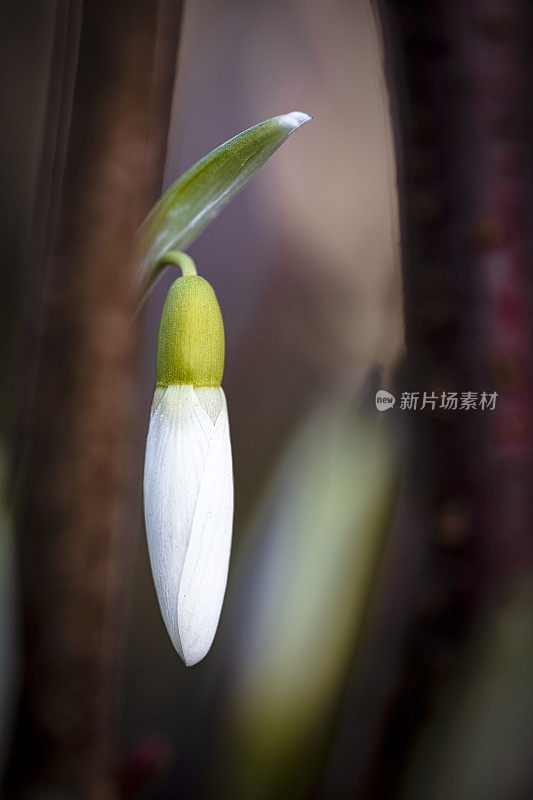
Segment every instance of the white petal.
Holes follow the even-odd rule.
[[[181,579],[178,606],[178,619],[180,635],[185,660],[188,665],[199,662],[209,651],[217,628],[226,586],[231,542],[233,511],[233,483],[231,451],[227,410],[223,394],[224,404],[215,426],[215,432],[207,458],[198,496],[189,543]]]
[[[222,605],[228,570],[233,510],[233,487],[228,419],[224,394],[221,389],[202,389],[199,396],[192,386],[172,386],[155,394],[146,449],[144,488],[146,529],[153,575],[162,614],[169,634],[178,653],[188,665],[196,663],[208,652],[215,634]],[[222,407],[214,424],[210,416],[217,407]]]

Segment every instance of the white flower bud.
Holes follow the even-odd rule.
[[[225,591],[230,553],[233,510],[233,481],[228,419],[225,397],[222,388],[195,389],[190,385],[174,385],[156,389],[147,440],[144,479],[145,518],[152,572],[162,614],[168,632],[179,655],[188,667],[200,661],[209,651],[217,628]]]
[[[144,481],[145,522],[153,576],[162,615],[169,635],[179,655],[189,667],[205,657],[215,636],[224,597],[228,571],[233,520],[233,480],[228,418],[225,396],[220,384],[224,354],[223,326],[215,296],[209,284],[199,277],[179,278],[170,290],[163,312],[158,345],[158,374],[146,446]]]

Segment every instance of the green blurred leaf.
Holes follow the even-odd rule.
[[[239,799],[257,797],[295,800],[311,796],[317,770],[323,766],[331,732],[368,616],[370,597],[380,579],[380,567],[397,498],[399,473],[396,434],[386,419],[357,410],[343,400],[323,399],[312,409],[279,460],[251,523],[249,552],[244,552],[241,577],[235,563],[228,610],[234,626],[227,636],[232,648],[232,679],[224,697],[226,720],[217,748],[221,759],[212,771],[213,787],[210,797]]]
[[[157,275],[160,267],[159,260],[168,249],[182,250],[191,244],[255,173],[298,127],[311,117],[301,112],[292,112],[265,121],[241,133],[218,147],[194,165],[176,181],[157,203],[141,227],[138,242],[141,284],[146,292]]]

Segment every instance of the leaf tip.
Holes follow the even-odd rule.
[[[313,118],[305,112],[297,111],[293,111],[289,113],[279,117],[279,123],[291,129],[291,132],[299,127],[306,122]]]

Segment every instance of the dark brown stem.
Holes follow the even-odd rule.
[[[160,191],[166,145],[179,27],[180,3],[175,0],[120,0],[112,3],[94,0],[81,6],[74,2],[67,5],[76,25],[62,26],[62,35],[78,39],[64,49],[79,53],[71,97],[64,97],[69,119],[64,142],[64,170],[54,186],[46,235],[43,330],[39,343],[29,442],[24,468],[18,523],[20,583],[23,611],[24,679],[7,780],[6,797],[112,798],[116,796],[111,758],[114,707],[113,665],[116,657],[126,546],[132,531],[131,441],[135,388],[137,331],[132,325],[136,270],[131,258],[136,231]]]
[[[381,752],[379,763],[399,764],[406,755],[406,746],[431,708],[436,689],[457,661],[474,617],[496,586],[533,564],[533,496],[530,489],[533,476],[533,373],[532,284],[525,265],[531,262],[533,248],[527,213],[533,186],[530,101],[532,8],[525,0],[477,0],[473,2],[388,1],[381,4],[391,22],[390,53],[392,84],[398,98],[399,150],[402,167],[402,235],[408,358],[399,391],[422,392],[498,392],[495,411],[419,411],[409,415],[414,439],[413,472],[409,502],[412,516],[423,520],[418,545],[423,564],[411,613],[413,635],[404,667],[405,675],[385,755]],[[380,771],[383,796],[390,797],[395,779],[394,766],[388,775]]]

